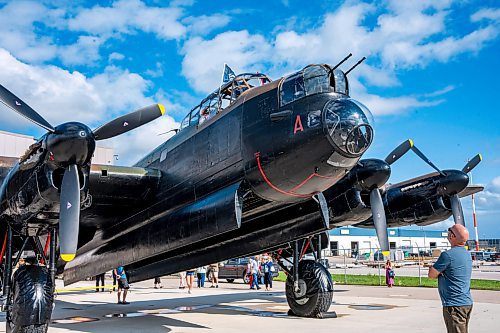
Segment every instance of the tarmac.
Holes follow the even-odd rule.
[[[334,331],[365,332],[445,332],[442,309],[437,290],[432,288],[345,286],[335,286],[334,304],[329,309],[331,314],[336,313],[337,318],[316,319],[287,316],[288,307],[284,291],[284,283],[274,281],[273,292],[249,290],[242,282],[229,283],[221,282],[218,288],[208,288],[209,282],[203,288],[194,288],[192,294],[188,294],[186,289],[178,289],[179,278],[162,278],[163,289],[154,289],[152,280],[132,284],[130,293],[127,298],[128,305],[118,305],[116,293],[81,290],[58,292],[49,332],[139,332],[143,333],[150,332],[225,332],[252,331],[279,332],[330,332]],[[497,331],[500,314],[500,292],[473,290],[472,294],[475,302],[468,331],[476,333]],[[94,281],[84,281],[65,288],[83,288],[94,286]],[[0,313],[0,332],[5,332],[5,313]],[[58,289],[62,289],[62,281],[58,280]]]

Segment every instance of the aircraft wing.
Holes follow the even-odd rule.
[[[478,185],[470,185],[472,186],[468,186],[462,191],[458,194],[460,198],[462,198],[470,195],[475,194],[484,190],[484,186]]]
[[[100,229],[113,225],[120,221],[123,216],[128,215],[134,211],[138,211],[148,204],[151,197],[155,195],[161,178],[161,173],[159,170],[136,167],[129,167],[93,164],[89,176],[89,190],[90,198],[82,204],[81,218],[80,222],[82,227],[92,227]]]

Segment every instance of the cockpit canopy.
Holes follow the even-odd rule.
[[[232,80],[226,83],[202,100],[200,104],[193,108],[184,119],[181,123],[181,130],[187,127],[200,124],[219,113],[227,107],[234,103],[240,96],[245,91],[257,86],[262,86],[272,81],[265,75],[261,73],[245,73],[237,76]]]
[[[320,93],[335,92],[348,96],[349,96],[348,82],[344,72],[338,69],[331,71],[331,66],[324,64],[326,65],[309,65],[302,70],[283,79],[281,86],[280,93],[281,107],[306,96]]]

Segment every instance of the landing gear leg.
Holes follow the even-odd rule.
[[[55,245],[55,230],[50,228],[49,233],[51,235],[50,250],[50,256],[48,262],[44,259],[44,263],[49,266],[39,264],[20,266],[13,275],[9,283],[9,292],[7,296],[7,303],[5,307],[7,311],[6,318],[6,333],[43,333],[47,332],[52,312],[54,300],[55,278],[55,264],[56,260]],[[35,252],[40,252],[40,246],[34,246]],[[40,257],[45,258],[43,251],[41,253],[37,253]],[[38,235],[36,239],[32,239],[34,243],[39,242]],[[29,238],[34,236],[25,236]]]
[[[289,274],[286,283],[286,293],[287,301],[290,307],[289,314],[303,317],[324,318],[332,302],[333,294],[333,283],[330,274],[323,265],[313,260],[303,260],[299,262],[298,243],[294,241],[293,250],[293,273]]]

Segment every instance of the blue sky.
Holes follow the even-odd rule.
[[[53,124],[69,121],[80,121],[95,127],[119,115],[154,102],[166,104],[168,116],[129,134],[103,143],[116,149],[121,164],[131,164],[168,137],[156,135],[177,126],[184,114],[209,92],[217,88],[224,63],[228,63],[235,72],[252,71],[263,72],[276,79],[312,63],[324,62],[334,64],[350,52],[354,55],[343,68],[348,68],[358,59],[366,55],[367,60],[349,75],[351,82],[351,95],[369,107],[375,116],[375,141],[365,156],[383,158],[399,143],[410,137],[439,167],[461,169],[468,159],[480,151],[485,159],[474,171],[474,182],[486,185],[486,190],[476,197],[480,236],[500,237],[500,105],[499,101],[500,53],[500,8],[497,1],[448,0],[384,1],[308,1],[306,6],[299,0],[256,2],[221,1],[146,1],[132,0],[110,1],[0,1],[0,82],[27,102]],[[433,170],[410,153],[394,164],[391,182],[398,182]],[[0,110],[0,129],[39,137],[44,132],[2,106]],[[472,226],[470,198],[463,201],[468,225]],[[451,223],[447,221],[435,227],[442,228]]]

